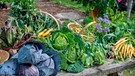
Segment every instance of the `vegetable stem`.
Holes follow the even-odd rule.
[[[27,40],[20,44],[14,47],[17,48],[18,48],[24,44],[28,41],[29,41],[36,36],[30,36]]]

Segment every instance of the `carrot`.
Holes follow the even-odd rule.
[[[48,29],[44,29],[44,30],[38,33],[38,36],[42,36],[47,30]]]
[[[117,41],[114,45],[115,46],[122,42],[122,41],[126,39],[127,38],[121,38],[121,39]]]
[[[51,32],[53,31],[53,28],[50,29],[43,34],[42,35],[42,36],[46,36]]]

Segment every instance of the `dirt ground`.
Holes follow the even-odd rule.
[[[39,2],[36,4],[37,8],[43,10],[41,11],[45,11],[53,15],[58,14],[56,13],[69,12],[73,12],[77,13],[83,17],[86,15],[85,13],[71,8],[59,5],[55,3],[48,1],[46,2],[42,1],[40,2]],[[7,9],[9,10],[0,10],[0,26],[1,26],[5,25],[5,21],[8,19],[8,15],[11,10],[12,9]]]

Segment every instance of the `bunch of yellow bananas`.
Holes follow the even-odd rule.
[[[53,30],[53,28],[52,28],[48,30],[46,29],[45,29],[37,34],[39,35],[37,36],[44,36],[44,37],[50,34]]]
[[[116,59],[121,59],[123,61],[125,60],[123,59],[130,58],[134,55],[134,51],[135,51],[133,46],[131,45],[133,44],[129,44],[125,43],[129,40],[125,38],[121,38],[121,39],[117,41],[114,45],[114,52]]]

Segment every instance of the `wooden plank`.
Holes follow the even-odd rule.
[[[120,72],[125,69],[135,66],[135,59],[132,59],[125,62],[113,63],[112,64],[113,60],[106,60],[108,61],[104,64],[100,66],[90,67],[92,68],[87,68],[83,71],[79,73],[73,73],[59,72],[57,76],[103,76],[113,73]]]

